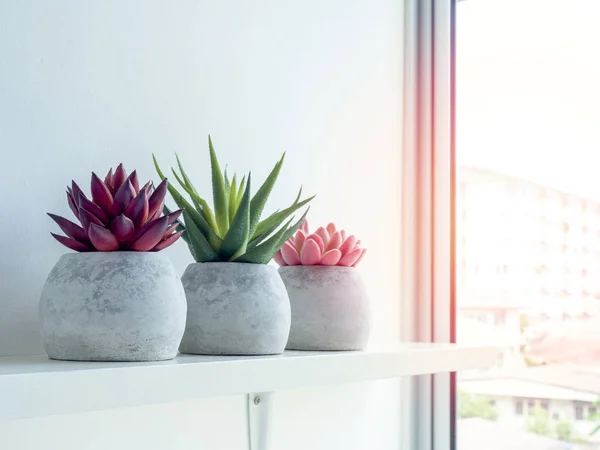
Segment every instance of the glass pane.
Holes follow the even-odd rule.
[[[500,348],[494,368],[458,374],[458,450],[507,450],[600,449],[600,433],[591,433],[600,423],[597,402],[600,396],[600,30],[600,2],[596,0],[473,0],[457,2],[457,281],[457,338],[460,343],[487,344]]]

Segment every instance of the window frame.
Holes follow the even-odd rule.
[[[405,0],[404,55],[404,89],[402,183],[402,261],[403,297],[401,324],[401,339],[425,342],[456,343],[455,252],[455,152],[454,93],[455,17],[456,0]],[[456,448],[456,375],[451,373],[421,376],[403,380],[402,391],[402,421],[403,449],[434,450],[451,450]]]

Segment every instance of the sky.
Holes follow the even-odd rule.
[[[458,3],[457,11],[457,156],[459,164],[483,167],[515,175],[589,198],[600,199],[600,0],[468,0]]]

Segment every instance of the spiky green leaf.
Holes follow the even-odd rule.
[[[188,234],[190,250],[192,250],[192,254],[197,262],[205,262],[218,261],[219,257],[217,253],[201,232],[196,226],[190,214],[184,210],[183,214],[186,227],[186,233]]]
[[[230,189],[230,182],[227,171],[227,166],[225,166],[224,173],[224,182],[226,193],[228,193]]]
[[[283,244],[295,234],[301,226],[305,219],[310,209],[310,205],[299,220],[286,230],[286,232],[281,236],[279,241],[273,250],[271,254],[267,256],[263,263],[268,264],[273,258],[277,252],[283,245]]]
[[[260,221],[261,216],[266,203],[276,181],[278,177],[285,158],[285,152],[276,164],[267,178],[253,197],[251,203],[250,232],[250,236],[253,235]]]
[[[224,184],[226,201],[227,207],[228,227],[229,227],[234,217],[230,214],[229,210],[230,198],[230,189],[231,187],[227,172],[227,166],[225,166],[224,175]]]
[[[214,214],[212,210],[206,201],[200,197],[184,169],[182,164],[177,154],[176,153],[176,159],[181,174],[183,181],[173,169],[172,170],[178,182],[190,196],[196,205],[197,209],[201,210],[206,220],[210,223],[212,227],[216,229],[217,226]]]
[[[157,173],[161,179],[162,180],[164,180],[166,178],[159,166],[156,158],[154,154],[152,154],[154,165],[157,172]]]
[[[172,171],[176,179],[181,186],[192,199],[195,209],[199,212],[210,225],[214,231],[217,227],[216,222],[212,211],[207,202],[196,193],[188,186],[185,183],[179,176],[173,168]]]
[[[265,264],[265,260],[269,255],[273,254],[278,250],[273,250],[278,246],[279,242],[286,232],[289,225],[293,219],[290,219],[278,232],[265,241],[235,259],[236,262],[241,262],[259,264]]]
[[[236,210],[239,206],[239,205],[241,202],[245,189],[246,183],[246,176],[244,175],[239,185],[237,196]]]
[[[223,260],[227,261],[245,252],[249,238],[251,191],[251,174],[249,174],[245,192],[239,207],[236,212],[231,225],[223,240],[219,253],[219,257]]]
[[[254,239],[269,229],[280,224],[288,217],[296,211],[301,208],[305,205],[309,203],[315,196],[313,196],[299,202],[298,201],[294,202],[291,206],[280,211],[274,213],[270,216],[264,220],[259,223],[251,239]]]
[[[237,178],[235,173],[231,182],[229,191],[228,200],[229,215],[230,225],[237,210]]]
[[[221,244],[221,240],[214,230],[202,214],[195,209],[176,189],[169,184],[169,191],[175,202],[180,208],[184,209],[194,222],[196,226],[203,234],[216,252],[219,249]]]
[[[215,216],[218,230],[218,234],[223,238],[226,234],[229,226],[227,196],[223,176],[213,146],[211,139],[209,135],[209,148],[211,163],[213,194],[213,200]]]

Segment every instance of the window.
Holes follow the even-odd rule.
[[[600,412],[593,400],[600,397],[600,202],[597,171],[600,145],[599,109],[600,101],[600,59],[588,56],[600,54],[600,2],[591,0],[473,0],[456,2],[456,180],[467,192],[476,189],[486,194],[476,202],[466,201],[460,205],[472,224],[481,224],[482,231],[466,226],[456,214],[455,232],[467,248],[477,249],[477,264],[486,269],[485,281],[456,290],[456,312],[460,314],[462,298],[480,300],[481,306],[470,302],[468,307],[494,313],[485,325],[468,335],[457,321],[456,335],[462,343],[490,342],[504,350],[493,370],[478,374],[457,374],[457,388],[477,392],[483,399],[494,395],[497,420],[485,422],[486,430],[498,437],[497,448],[516,450],[523,448],[556,449],[565,448],[600,449],[600,435],[590,439],[590,417]],[[458,418],[456,450],[476,450],[477,431],[473,423]],[[455,260],[472,265],[472,256],[456,248]],[[492,197],[491,186],[503,185]],[[508,312],[504,317],[496,312],[502,307]]]
[[[515,414],[519,416],[522,416],[524,413],[524,404],[523,400],[515,400]]]
[[[580,421],[585,419],[584,408],[584,406],[580,404],[576,404],[574,407],[574,412],[575,420],[580,420]]]

